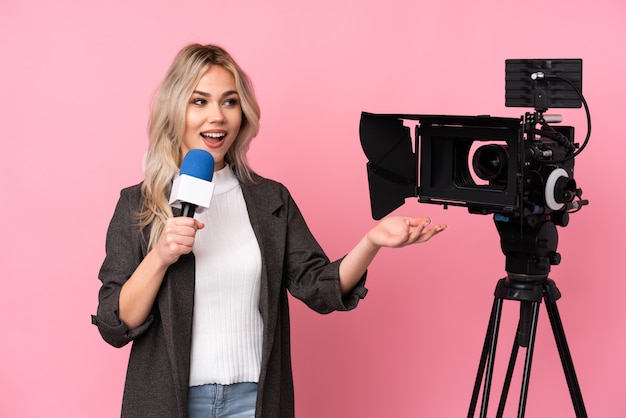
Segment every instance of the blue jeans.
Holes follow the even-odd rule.
[[[248,382],[229,385],[211,384],[189,387],[188,401],[189,418],[254,418],[258,387],[257,383],[246,383]]]

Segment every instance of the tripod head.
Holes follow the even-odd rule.
[[[530,223],[527,218],[519,218],[505,219],[496,215],[494,219],[501,242],[501,248],[506,258],[505,268],[510,280],[527,282],[532,281],[542,281],[547,279],[551,266],[560,264],[561,256],[557,251],[558,233],[554,220],[546,219]],[[567,213],[562,213],[566,217],[559,220],[559,224],[566,222]]]

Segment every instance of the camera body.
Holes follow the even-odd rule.
[[[484,116],[410,115],[382,115],[363,112],[361,116],[360,135],[363,148],[369,160],[367,165],[372,214],[378,220],[403,204],[407,197],[417,197],[420,202],[425,203],[467,207],[470,213],[488,214],[493,213],[515,216],[546,214],[566,209],[579,193],[573,178],[574,160],[566,158],[572,145],[568,138],[573,137],[574,127],[564,126],[550,129],[549,135],[568,139],[562,144],[541,134],[541,129],[535,129],[536,114],[527,114],[525,118],[505,118]],[[411,135],[411,128],[404,125],[404,120],[415,121],[414,141]],[[383,131],[385,140],[380,140]]]

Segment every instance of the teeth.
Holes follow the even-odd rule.
[[[217,138],[222,138],[227,134],[222,133],[201,133],[202,136],[206,138],[208,138],[207,137],[219,139]]]

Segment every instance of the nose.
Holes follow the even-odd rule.
[[[220,123],[224,122],[224,114],[222,110],[219,105],[215,105],[217,106],[213,106],[208,114],[208,118],[207,119],[209,123]]]

